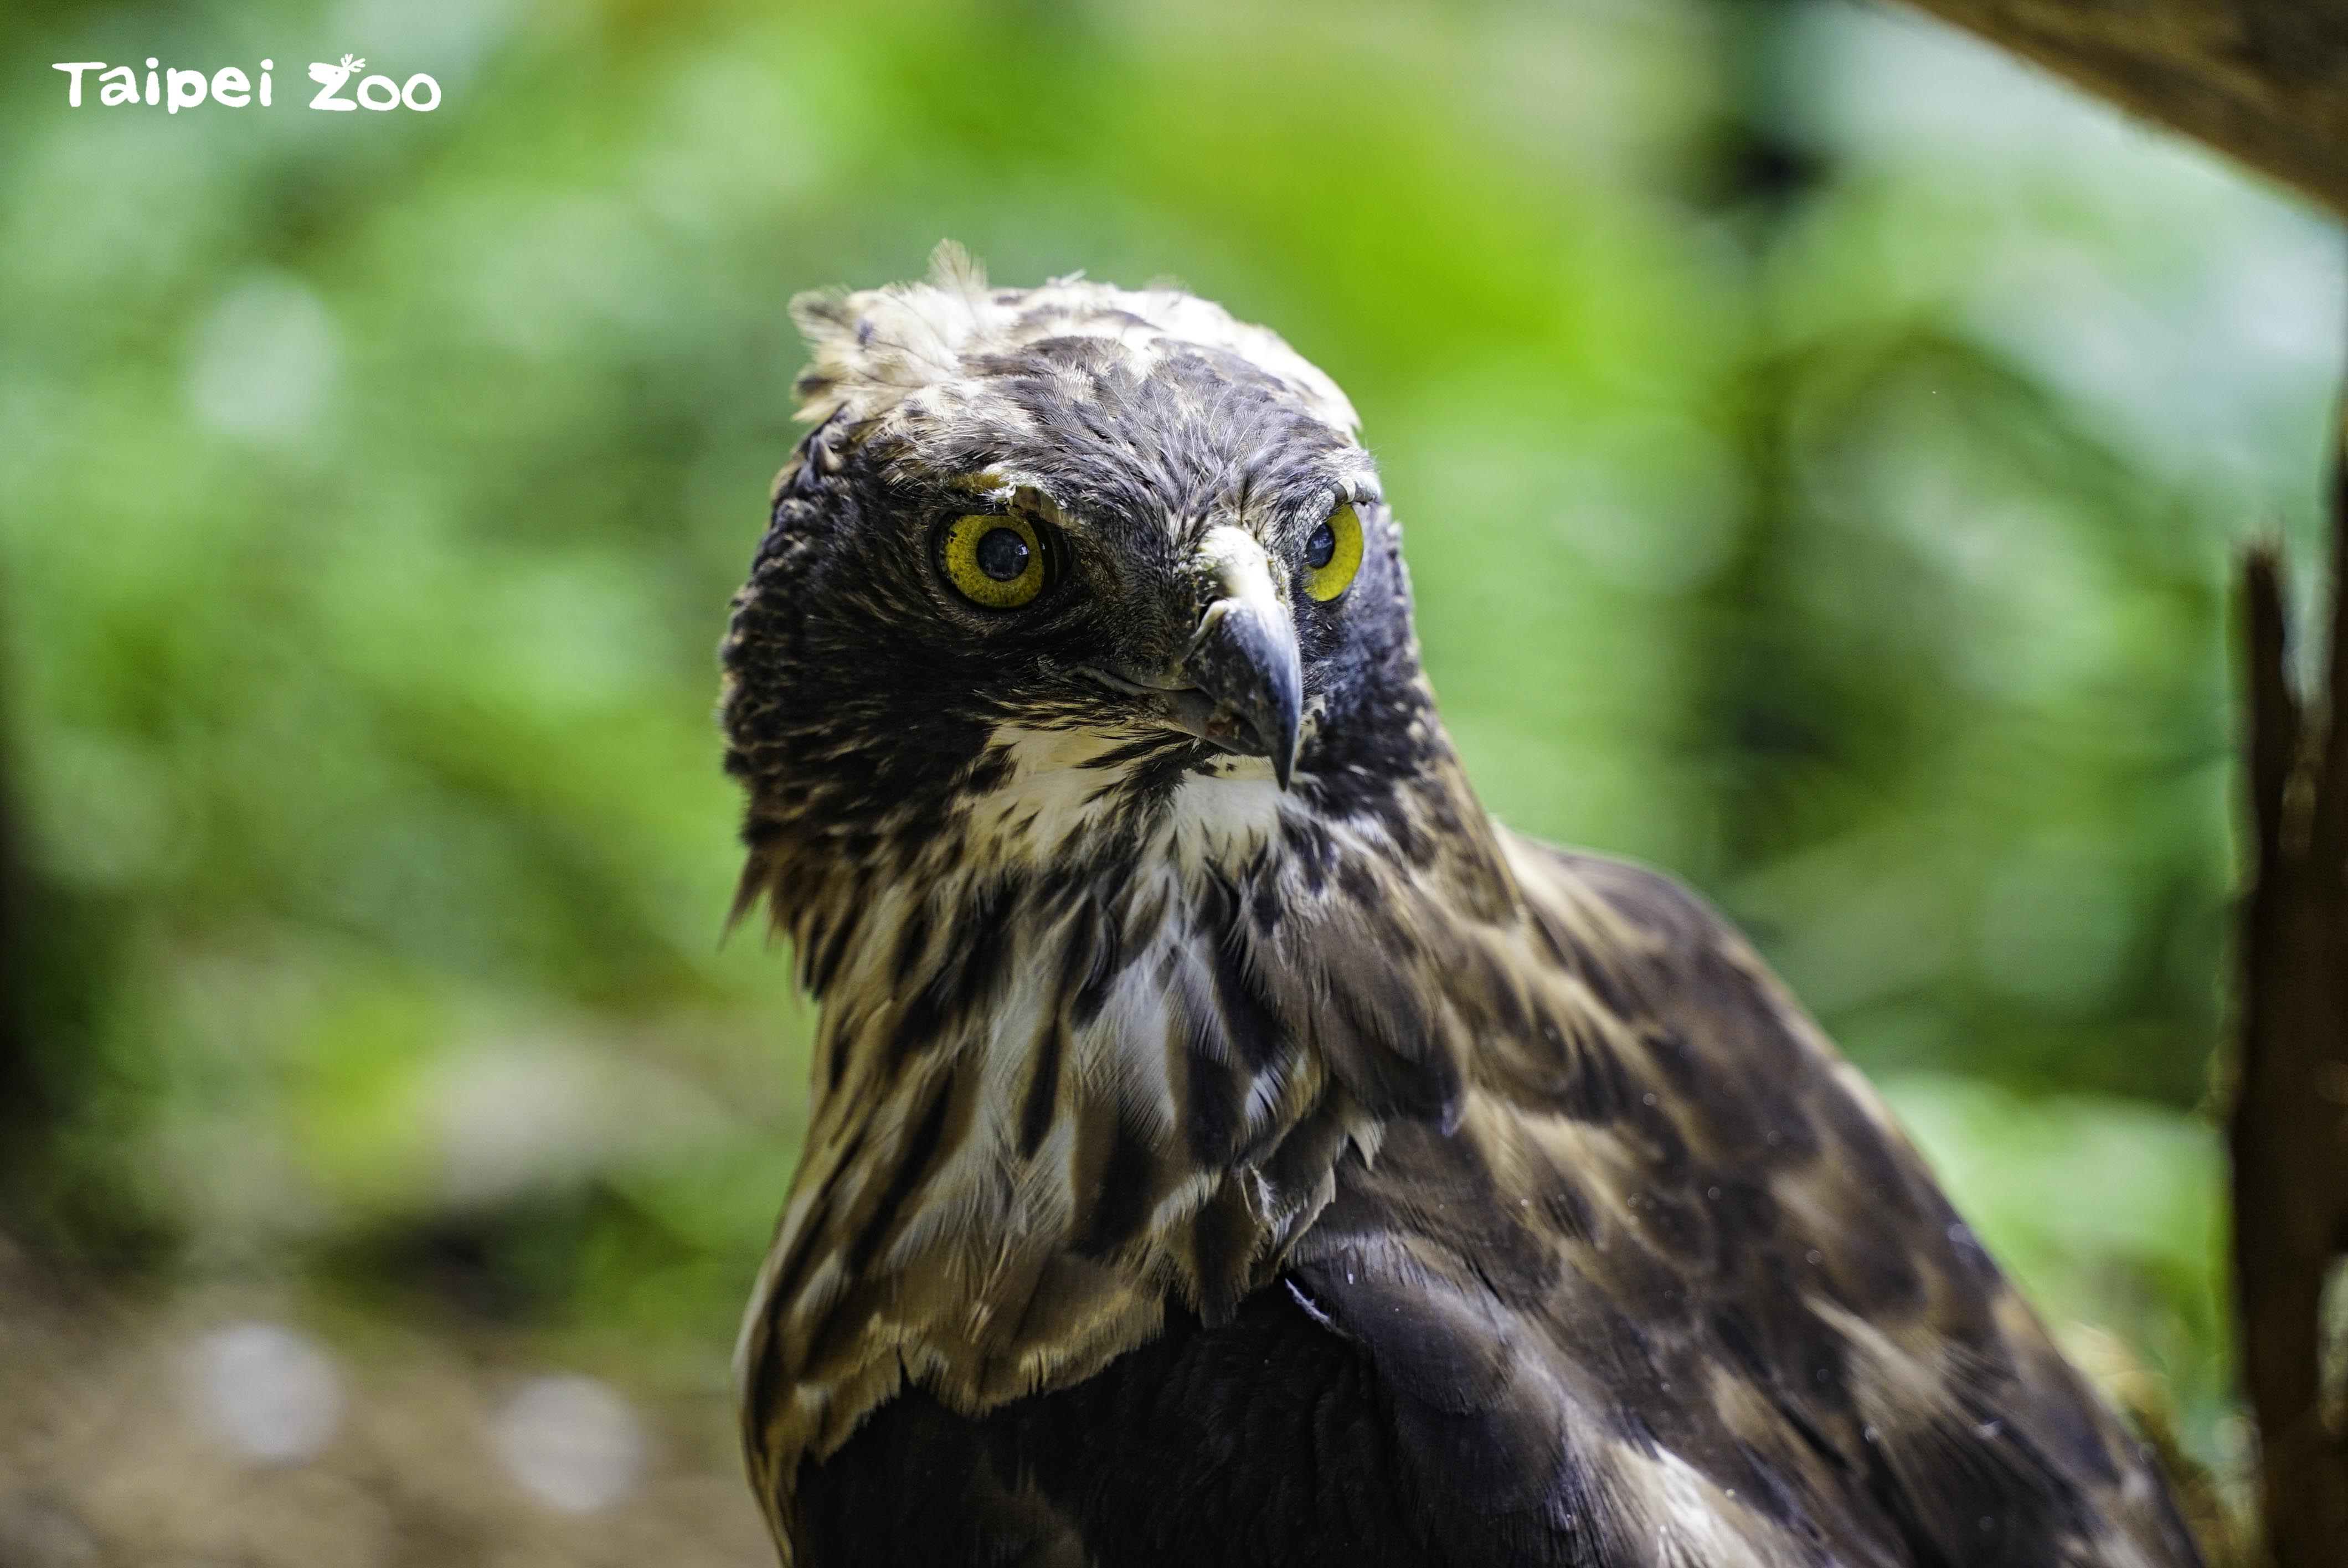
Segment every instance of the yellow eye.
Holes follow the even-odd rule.
[[[947,526],[940,539],[941,567],[949,583],[964,598],[982,607],[998,610],[1016,609],[1035,600],[1047,583],[1046,546],[1033,525],[1020,517],[1005,513],[963,516]]]
[[[1307,538],[1303,560],[1307,568],[1306,592],[1317,601],[1331,601],[1345,591],[1355,576],[1363,559],[1364,543],[1360,521],[1352,504],[1343,504]]]

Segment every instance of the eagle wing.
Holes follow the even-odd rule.
[[[1468,1056],[1456,1123],[1395,1121],[1374,1156],[1340,1168],[1337,1197],[1292,1254],[1285,1284],[1301,1310],[1365,1358],[1402,1486],[1462,1562],[1938,1568],[2180,1568],[2199,1559],[2147,1460],[2069,1365],[1945,1197],[1875,1095],[1725,922],[1665,877],[1516,839],[1506,846],[1537,938],[1507,961],[1547,969],[1524,995],[1572,994],[1579,1006],[1500,1008]]]

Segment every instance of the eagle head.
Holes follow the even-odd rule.
[[[877,876],[920,875],[927,859],[1011,868],[1061,866],[1161,847],[1236,862],[1261,848],[1283,820],[1356,813],[1423,764],[1436,736],[1414,645],[1398,537],[1349,404],[1332,382],[1272,333],[1171,288],[1135,292],[1067,278],[1031,290],[993,289],[960,252],[944,248],[930,282],[795,301],[815,362],[798,384],[809,432],[777,481],[771,522],[724,645],[729,766],[751,789],[745,901],[766,894],[788,926],[804,897]]]

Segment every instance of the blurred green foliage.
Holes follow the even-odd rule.
[[[0,714],[36,898],[41,1016],[30,1068],[52,1110],[21,1199],[75,1245],[211,1270],[290,1271],[372,1311],[479,1314],[716,1368],[792,1163],[809,1016],[757,939],[722,944],[736,801],[716,768],[712,649],[791,440],[792,292],[917,274],[941,235],[963,240],[1004,280],[1174,277],[1281,331],[1351,391],[1406,526],[1427,662],[1482,793],[1513,825],[1673,868],[1736,914],[1910,1121],[1984,1232],[2055,1316],[2109,1325],[2177,1387],[2205,1452],[2226,1406],[2216,1141],[2191,1113],[2209,1082],[2231,861],[2223,617],[2228,551],[2252,529],[2309,529],[2339,309],[2336,245],[2307,214],[1918,20],[1825,5],[878,1],[852,8],[625,0],[359,0],[335,5],[19,5],[0,46]],[[207,69],[275,59],[275,108],[70,108],[48,61],[148,56]],[[434,113],[313,114],[301,66],[348,53],[443,85]]]

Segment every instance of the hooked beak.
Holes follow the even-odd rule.
[[[1276,589],[1269,558],[1253,537],[1231,527],[1210,529],[1197,559],[1211,599],[1179,666],[1183,679],[1203,697],[1203,713],[1195,715],[1200,737],[1237,753],[1267,756],[1282,790],[1290,786],[1299,747],[1303,705],[1301,657],[1292,614]]]

